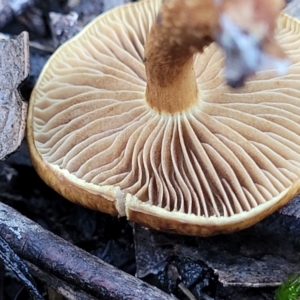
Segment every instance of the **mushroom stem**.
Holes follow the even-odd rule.
[[[198,101],[198,91],[193,66],[193,56],[183,57],[182,61],[177,63],[171,58],[169,62],[165,61],[154,61],[149,59],[146,64],[147,65],[146,72],[148,79],[146,93],[146,100],[149,106],[157,111],[172,114],[185,111],[195,105]]]
[[[185,111],[197,104],[199,100],[199,93],[196,82],[193,66],[193,55],[197,52],[202,52],[203,48],[208,45],[213,41],[213,34],[218,26],[218,19],[215,7],[211,1],[194,1],[171,0],[164,1],[159,12],[156,22],[152,27],[147,39],[145,47],[145,67],[147,79],[146,100],[149,106],[157,111],[171,114],[178,113]]]
[[[163,0],[157,19],[148,36],[145,47],[145,67],[147,79],[146,100],[149,106],[156,111],[172,114],[186,111],[199,103],[199,96],[193,66],[193,55],[197,52],[202,52],[204,47],[208,45],[215,39],[222,48],[226,58],[225,75],[228,84],[234,87],[242,86],[247,78],[253,75],[265,66],[277,69],[280,74],[284,72],[288,64],[283,52],[273,39],[273,34],[276,27],[276,20],[285,2],[281,0],[270,0],[266,1],[254,0],[224,0],[220,1],[206,0]]]

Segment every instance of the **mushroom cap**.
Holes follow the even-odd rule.
[[[277,39],[289,57],[292,63],[286,76],[278,76],[274,70],[262,71],[248,81],[245,87],[234,91],[225,84],[222,74],[223,58],[216,45],[212,44],[194,58],[194,68],[199,90],[199,103],[188,111],[171,115],[157,112],[149,107],[145,99],[146,79],[143,58],[145,41],[162,0],[146,0],[117,8],[98,17],[76,36],[57,50],[45,66],[31,95],[28,119],[28,141],[33,164],[45,182],[69,200],[93,209],[120,216],[156,229],[184,234],[204,236],[235,231],[251,226],[284,205],[300,191],[300,23],[283,13],[278,20]]]

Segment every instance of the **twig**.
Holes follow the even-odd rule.
[[[181,291],[186,295],[189,300],[197,300],[196,298],[188,289],[183,283],[179,283],[178,286]]]
[[[33,41],[29,41],[29,46],[32,48],[46,52],[47,52],[51,54],[55,51],[55,48],[54,47],[42,45],[43,44]]]
[[[29,268],[33,275],[43,282],[45,282],[48,286],[48,294],[50,289],[52,289],[52,294],[54,290],[55,292],[69,300],[97,300],[97,299],[85,293],[77,288],[78,287],[75,288],[63,281],[54,276],[50,275],[43,271],[33,264],[28,262],[26,262]],[[49,295],[49,298],[52,299],[53,297]]]
[[[0,234],[17,254],[24,259],[37,266],[40,270],[57,278],[93,297],[100,299],[114,300],[129,299],[150,300],[154,299],[167,300],[174,299],[169,295],[150,285],[113,267],[94,256],[78,248],[64,240],[45,230],[40,226],[25,217],[7,205],[0,203]]]
[[[43,300],[43,298],[39,292],[36,288],[32,277],[31,276],[27,267],[17,254],[16,255],[3,238],[0,235],[0,257],[4,262],[15,274],[19,279],[25,286],[33,298],[33,299],[38,300]]]

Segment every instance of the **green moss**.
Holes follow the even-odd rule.
[[[296,273],[298,274],[293,274],[289,276],[281,286],[276,290],[275,297],[276,300],[299,300],[300,298],[300,273]]]

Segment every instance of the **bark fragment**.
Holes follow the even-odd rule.
[[[0,122],[0,160],[2,160],[8,155],[16,150],[19,146],[23,138],[25,129],[25,123],[27,108],[27,104],[23,101],[18,89],[27,77],[29,73],[29,52],[28,33],[23,31],[16,39],[6,40],[0,40]]]

